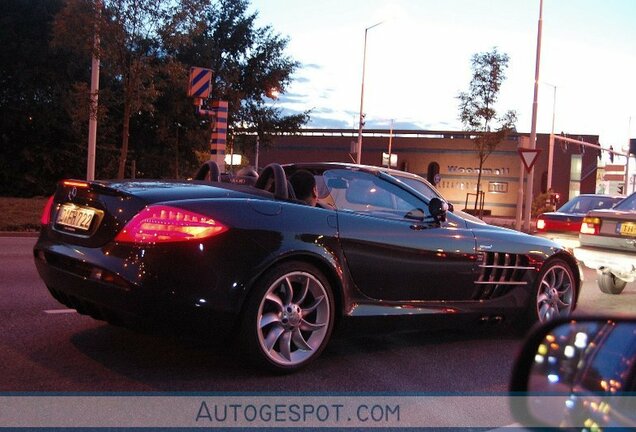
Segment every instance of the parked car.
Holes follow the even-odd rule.
[[[268,165],[254,183],[220,175],[214,166],[201,171],[197,177],[210,176],[212,180],[172,181],[163,180],[61,181],[43,214],[41,234],[33,250],[38,272],[53,296],[63,304],[103,321],[130,326],[163,324],[201,332],[216,341],[236,341],[246,358],[275,371],[291,371],[304,366],[321,354],[337,323],[361,323],[364,329],[375,323],[386,329],[398,323],[407,327],[445,323],[473,327],[479,323],[512,323],[522,328],[574,311],[582,282],[574,256],[553,242],[507,229],[491,226],[464,213],[451,211],[437,190],[420,176],[390,169],[339,163]],[[314,207],[298,201],[286,178],[301,168],[312,173],[317,181],[318,205]]]
[[[628,282],[633,282],[636,277],[636,193],[629,196],[609,210],[593,210],[586,215],[581,226],[579,237],[581,246],[574,250],[575,256],[586,266],[598,271],[598,285],[602,292],[612,294],[620,294]]]
[[[568,201],[556,211],[542,213],[537,218],[536,228],[538,234],[554,240],[570,247],[574,247],[578,246],[578,236],[583,218],[590,210],[611,208],[617,203],[625,197],[619,196],[592,194],[581,194]]]
[[[557,319],[544,324],[533,331],[525,342],[515,362],[510,389],[513,395],[510,399],[513,415],[522,426],[533,428],[569,428],[579,430],[601,430],[619,428],[623,430],[636,428],[636,400],[633,396],[636,391],[636,322],[633,318],[600,317],[586,317],[577,319]]]

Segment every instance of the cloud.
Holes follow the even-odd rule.
[[[320,70],[323,68],[322,66],[314,63],[306,63],[308,64],[303,64],[302,63],[301,68],[305,69],[309,69]]]
[[[295,83],[302,83],[302,84],[311,82],[312,81],[308,78],[300,76],[298,77],[294,76],[292,80],[294,84]]]
[[[335,92],[336,92],[336,89],[332,88],[325,88],[321,93],[319,97],[319,98],[324,99],[330,99]]]
[[[307,99],[307,95],[298,93],[282,93],[278,98],[279,103],[284,104],[292,104],[305,103],[306,99]]]
[[[279,107],[283,116],[287,116],[299,114],[302,114],[306,111],[304,110],[299,110],[291,108],[285,107]]]
[[[337,111],[327,107],[317,107],[312,109],[312,112],[318,114],[333,114],[337,113]]]
[[[351,127],[344,121],[340,120],[331,118],[317,117],[312,117],[308,125],[306,126],[313,128],[321,128],[342,129]]]

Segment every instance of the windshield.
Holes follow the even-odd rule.
[[[375,175],[365,172],[341,169],[324,171],[322,180],[326,193],[319,193],[319,202],[340,210],[355,212],[383,218],[403,219],[417,209],[424,217],[429,216],[427,204],[419,198],[398,186]]]
[[[434,197],[443,198],[440,194],[436,192],[433,188],[421,179],[414,178],[396,175],[392,175],[397,179],[406,184],[420,193],[429,199]]]

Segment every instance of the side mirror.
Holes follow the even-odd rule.
[[[511,408],[516,420],[526,427],[560,427],[583,428],[590,430],[612,427],[636,427],[636,398],[631,396],[636,389],[636,319],[586,318],[579,319],[567,318],[555,319],[535,329],[525,342],[514,366],[510,390],[515,393],[511,398]]]
[[[440,223],[446,221],[446,216],[448,209],[448,204],[440,199],[436,197],[430,200],[429,205],[429,211],[431,215],[435,220],[436,222]]]
[[[425,214],[423,210],[419,208],[415,208],[415,209],[409,211],[404,217],[406,219],[414,220],[419,221],[423,221],[425,217]]]

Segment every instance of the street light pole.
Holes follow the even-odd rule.
[[[260,139],[258,133],[257,133],[256,137],[255,156],[255,168],[258,173],[259,165],[259,159],[260,143]]]
[[[362,140],[362,132],[364,121],[364,115],[363,111],[364,101],[364,87],[365,79],[366,59],[367,37],[368,30],[378,26],[385,21],[381,21],[365,29],[364,43],[363,60],[362,75],[361,88],[360,105],[359,120],[358,137],[356,149],[356,163],[361,164]]]
[[[102,0],[95,0],[96,18],[94,34],[91,70],[90,100],[89,111],[89,129],[88,138],[87,161],[87,171],[86,178],[89,182],[95,179],[96,142],[97,132],[98,108],[99,77],[100,75],[100,60],[98,53],[100,46],[100,26],[99,22],[101,17]]]
[[[541,49],[542,27],[542,20],[543,0],[540,0],[540,7],[538,24],[537,37],[536,59],[535,70],[534,92],[532,112],[532,120],[530,140],[529,144],[531,149],[536,149],[536,128],[538,105],[539,80]],[[525,212],[524,225],[526,232],[530,232],[531,211],[533,198],[534,166],[533,166],[527,176],[526,181]]]
[[[631,135],[631,121],[632,119],[630,115],[628,125],[628,143],[626,159],[625,176],[623,191],[625,196],[627,196],[630,194],[629,190],[630,180],[629,173],[630,157],[631,151],[630,153],[631,139],[629,138]]]
[[[548,158],[547,188],[547,190],[550,190],[552,186],[553,159],[555,139],[554,134],[555,122],[556,94],[557,86],[549,83],[544,83],[553,87],[553,102],[552,125],[551,132],[549,141]]]
[[[393,129],[394,121],[395,120],[391,119],[390,130],[388,148],[388,167],[391,168],[391,161],[392,147],[393,133]]]

